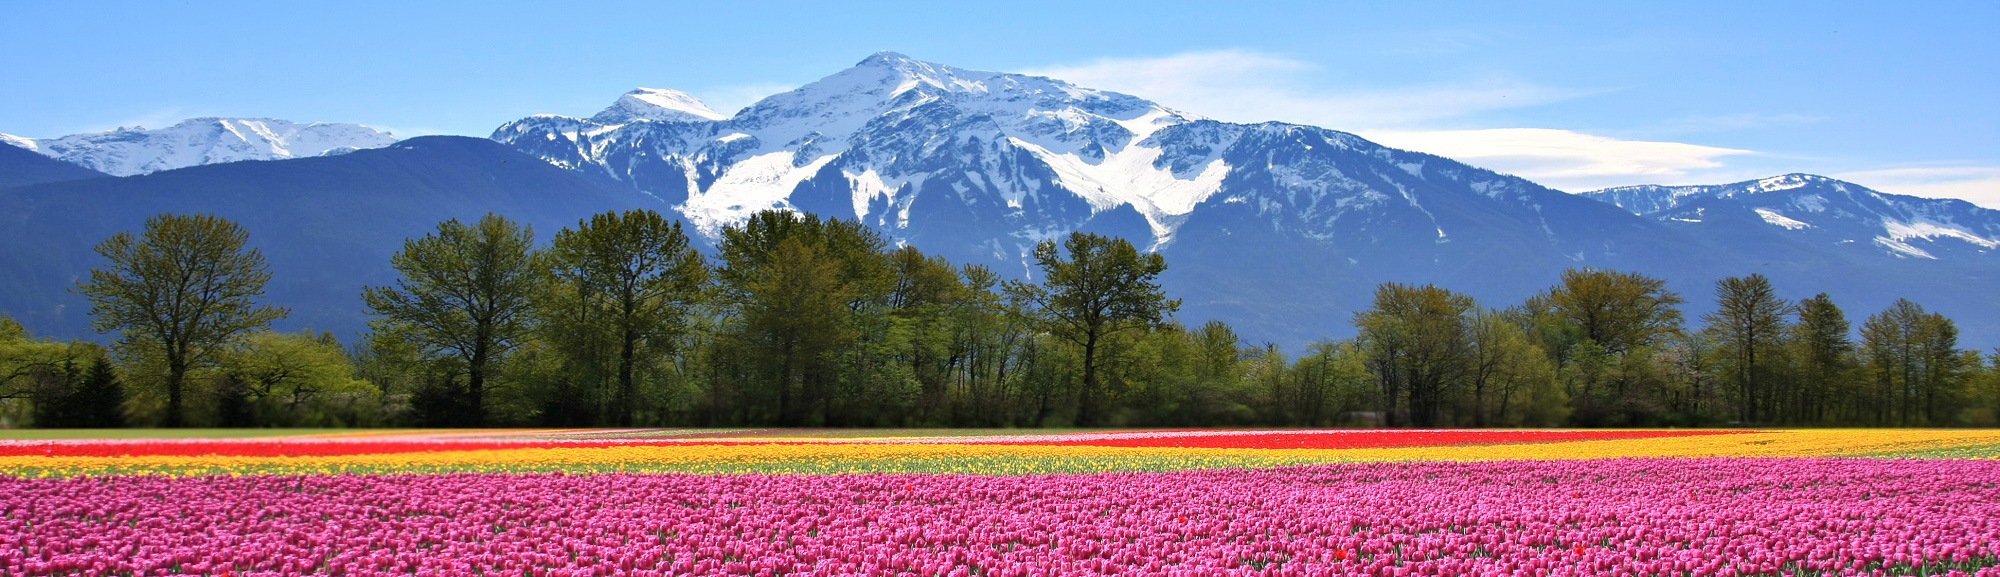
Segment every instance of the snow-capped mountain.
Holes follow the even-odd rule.
[[[1236,124],[1205,119],[1129,95],[1080,87],[1052,78],[955,68],[884,51],[817,82],[772,96],[725,118],[682,94],[642,88],[591,118],[539,115],[501,126],[492,137],[562,167],[613,177],[674,207],[701,232],[710,235],[760,209],[786,208],[868,223],[891,239],[964,264],[982,264],[1009,276],[1033,277],[1030,252],[1036,242],[1080,230],[1121,236],[1169,257],[1163,286],[1186,301],[1179,317],[1191,323],[1223,318],[1253,339],[1292,345],[1347,334],[1352,313],[1366,307],[1376,282],[1434,284],[1470,293],[1488,306],[1508,306],[1548,287],[1569,267],[1611,268],[1667,278],[1696,318],[1710,306],[1702,297],[1716,279],[1761,271],[1799,298],[1825,290],[1856,310],[1876,310],[1904,296],[1960,318],[1969,338],[2000,339],[2000,307],[1976,288],[2000,275],[1989,260],[1960,264],[1958,246],[1982,256],[2000,234],[1974,213],[1898,200],[1853,186],[1780,179],[1757,185],[1777,193],[1813,189],[1827,210],[1810,212],[1808,196],[1740,209],[1757,226],[1720,228],[1715,196],[1693,188],[1572,195],[1437,156],[1389,148],[1338,130],[1284,123]],[[1875,232],[1822,239],[1796,233],[1808,226],[1827,230],[1866,220]],[[1932,271],[1934,260],[1884,257],[1884,250],[1951,260],[1951,272]],[[1693,228],[1685,211],[1705,209],[1712,228]],[[1848,206],[1835,199],[1891,199]]]
[[[819,81],[763,100],[728,118],[654,117],[628,113],[631,94],[594,117],[535,116],[501,126],[492,137],[559,166],[610,175],[673,205],[709,236],[758,210],[781,207],[869,223],[895,241],[1018,276],[1033,275],[1028,256],[1035,242],[1081,230],[1122,236],[1170,256],[1169,280],[1195,317],[1254,318],[1291,325],[1282,341],[1336,331],[1373,282],[1397,280],[1485,286],[1495,298],[1518,299],[1548,284],[1563,267],[1666,260],[1658,226],[1611,206],[1431,155],[1387,148],[1345,132],[1284,123],[1236,124],[1200,118],[1130,95],[1086,88],[1044,77],[960,69],[884,52]],[[1350,291],[1300,291],[1311,286],[1365,287]],[[1270,303],[1292,303],[1281,314]]]
[[[1673,186],[1650,185],[1614,188],[1583,193],[1670,226],[1709,236],[1726,227],[1746,228],[1819,245],[1899,258],[1932,259],[1992,258],[2000,254],[2000,212],[1955,199],[1935,199],[1883,193],[1853,183],[1807,174],[1791,174],[1724,185]]]
[[[246,160],[268,160],[320,156],[388,146],[398,140],[393,135],[367,126],[339,123],[299,123],[274,119],[219,118],[195,118],[164,129],[125,128],[104,132],[71,135],[57,138],[36,139],[0,134],[0,141],[115,176],[128,176],[186,167]]]
[[[1124,94],[1089,89],[1042,77],[958,69],[884,51],[818,82],[762,100],[733,117],[635,113],[657,90],[641,88],[590,119],[544,115],[506,124],[493,137],[564,167],[603,171],[674,204],[708,234],[759,210],[776,207],[806,209],[874,223],[899,238],[927,227],[913,216],[927,205],[950,199],[936,210],[969,208],[983,220],[999,220],[1010,236],[1030,241],[1065,233],[1108,215],[1137,214],[1153,247],[1167,246],[1203,203],[1252,205],[1292,232],[1324,237],[1340,215],[1384,204],[1405,205],[1421,213],[1439,242],[1449,241],[1442,222],[1425,207],[1433,180],[1476,189],[1475,196],[1502,202],[1576,204],[1541,186],[1427,155],[1389,149],[1344,132],[1278,123],[1247,125],[1209,121]],[[673,110],[708,110],[690,97],[674,92]]]
[[[609,108],[595,116],[590,120],[608,124],[621,124],[639,120],[674,121],[719,120],[727,117],[710,108],[693,96],[674,90],[641,87],[622,96]]]

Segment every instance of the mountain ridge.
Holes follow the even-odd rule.
[[[129,176],[187,167],[250,160],[272,160],[320,156],[386,146],[398,140],[391,134],[361,125],[341,123],[300,123],[281,119],[204,117],[184,120],[166,128],[123,127],[115,130],[39,139],[0,134],[0,141],[114,176]]]

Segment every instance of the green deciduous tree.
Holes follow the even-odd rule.
[[[1550,318],[1549,329],[1556,342],[1544,344],[1558,361],[1559,374],[1563,376],[1575,410],[1571,415],[1584,425],[1603,424],[1621,413],[1626,423],[1636,425],[1644,408],[1658,404],[1658,399],[1650,399],[1638,378],[1646,373],[1623,370],[1644,367],[1647,363],[1628,365],[1625,358],[1637,352],[1642,361],[1651,356],[1651,350],[1681,332],[1682,313],[1676,307],[1684,302],[1680,295],[1665,289],[1666,281],[1634,273],[1593,269],[1571,269],[1562,275],[1561,282],[1528,308],[1541,311]]]
[[[1703,317],[1707,324],[1705,331],[1724,349],[1731,382],[1735,386],[1739,421],[1754,423],[1765,418],[1777,418],[1772,409],[1779,404],[1773,394],[1774,374],[1768,365],[1774,363],[1786,334],[1784,317],[1788,309],[1787,302],[1779,298],[1768,279],[1760,274],[1726,278],[1715,283],[1717,310]]]
[[[1927,311],[1919,304],[1901,298],[1886,310],[1868,318],[1861,327],[1863,356],[1867,358],[1875,386],[1871,398],[1876,425],[1943,425],[1956,412],[1946,410],[1955,395],[1964,358],[1957,349],[1957,328],[1949,318]]]
[[[1104,393],[1098,369],[1103,359],[1098,355],[1108,336],[1121,331],[1151,327],[1178,309],[1180,301],[1166,298],[1156,279],[1168,266],[1161,254],[1142,254],[1126,240],[1079,232],[1073,233],[1060,246],[1052,240],[1039,243],[1033,253],[1045,281],[1040,285],[1010,280],[1004,290],[1030,304],[1038,320],[1051,332],[1082,348],[1083,375],[1078,397],[1076,423],[1081,426],[1096,426],[1102,422]]]
[[[563,328],[599,334],[615,348],[615,389],[608,421],[621,426],[632,426],[640,398],[637,390],[638,372],[648,359],[674,354],[676,343],[686,331],[691,308],[702,300],[708,275],[705,260],[694,250],[678,222],[671,221],[648,209],[595,215],[577,227],[558,232],[548,255],[554,277],[574,289],[573,299],[583,321]]]
[[[1679,295],[1666,289],[1664,280],[1633,273],[1592,269],[1573,269],[1564,272],[1559,285],[1551,289],[1548,297],[1554,314],[1575,331],[1577,337],[1595,342],[1610,354],[1621,354],[1637,348],[1656,344],[1679,331],[1682,315],[1677,306],[1685,302]]]
[[[721,304],[734,315],[729,330],[745,374],[752,375],[745,411],[773,400],[776,415],[749,415],[742,421],[807,425],[814,412],[821,424],[844,418],[834,401],[868,405],[889,400],[902,384],[897,378],[884,379],[883,352],[892,348],[882,310],[893,281],[881,238],[861,224],[783,211],[763,211],[740,226],[725,229],[720,246],[720,267],[715,271]],[[845,399],[834,398],[842,382],[847,384]]]
[[[90,278],[77,288],[92,303],[93,327],[102,332],[118,331],[128,344],[152,350],[165,361],[168,401],[164,423],[174,428],[184,424],[184,391],[189,370],[211,363],[221,348],[237,335],[264,327],[288,314],[286,309],[256,303],[270,277],[261,252],[246,248],[248,234],[233,222],[216,216],[160,214],[148,220],[141,235],[120,232],[96,246],[96,251],[110,262],[105,267],[91,270]]]
[[[485,393],[497,362],[526,334],[541,259],[534,250],[531,229],[491,213],[470,226],[453,219],[440,224],[436,233],[407,241],[391,262],[402,278],[392,287],[367,287],[362,297],[371,314],[379,317],[374,330],[400,332],[430,351],[451,355],[461,362],[467,379],[456,406],[459,424],[479,426],[485,422]]]
[[[1855,346],[1850,336],[1851,326],[1844,313],[1825,292],[1801,301],[1794,308],[1798,320],[1792,327],[1791,339],[1797,372],[1796,378],[1806,384],[1799,393],[1800,420],[1812,423],[1825,423],[1833,416],[1828,413],[1837,406],[1847,409],[1848,422],[1864,404],[1853,375]]]
[[[1386,282],[1376,288],[1374,302],[1369,309],[1356,314],[1355,321],[1367,352],[1368,364],[1381,389],[1386,407],[1385,422],[1391,426],[1403,424],[1398,412],[1399,399],[1408,397],[1409,421],[1418,426],[1436,426],[1448,389],[1467,374],[1472,356],[1470,333],[1466,316],[1475,307],[1472,298],[1433,286],[1413,286]]]
[[[220,361],[220,376],[227,384],[220,393],[239,395],[250,424],[261,426],[296,427],[350,426],[371,424],[379,411],[380,390],[369,382],[356,378],[355,368],[332,333],[307,331],[293,334],[261,331],[246,335],[232,344]]]

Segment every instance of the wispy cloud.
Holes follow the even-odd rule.
[[[1725,157],[1755,154],[1751,151],[1674,142],[1622,140],[1564,130],[1532,128],[1505,128],[1497,129],[1433,131],[1367,131],[1360,135],[1388,146],[1436,154],[1502,172],[1518,175],[1561,190],[1576,191],[1641,183],[1686,184],[1691,176],[1723,168]]]
[[[1051,66],[1024,72],[1062,79],[1082,86],[1139,95],[1172,108],[1225,121],[1241,122],[1282,121],[1342,129],[1391,128],[1497,110],[1547,104],[1587,95],[1590,91],[1557,88],[1498,75],[1452,83],[1384,88],[1340,88],[1324,86],[1326,72],[1316,64],[1293,58],[1249,50],[1219,50],[1184,53],[1156,58],[1106,58],[1080,64]]]
[[[1111,58],[1029,71],[1090,87],[1135,94],[1173,108],[1226,121],[1251,122],[1274,120],[1349,130],[1390,146],[1429,152],[1535,180],[1549,186],[1574,191],[1643,183],[1687,184],[1711,178],[1755,176],[1726,165],[1731,157],[1753,155],[1753,151],[1678,142],[1621,139],[1563,129],[1504,127],[1466,130],[1484,113],[1557,103],[1598,93],[1602,91],[1549,86],[1498,74],[1447,83],[1383,87],[1343,86],[1329,79],[1331,73],[1313,62],[1251,50],[1220,50],[1176,54],[1157,58]],[[1816,121],[1812,118],[1779,114],[1746,114],[1674,118],[1642,133],[1690,133]],[[1462,50],[1485,40],[1477,36],[1451,36],[1414,45],[1425,50]]]
[[[1885,192],[1935,198],[1961,198],[1987,208],[2000,209],[2000,166],[1920,166],[1836,173],[1829,176],[1846,180]]]

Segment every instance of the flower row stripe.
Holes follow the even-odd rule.
[[[53,476],[141,473],[174,474],[377,471],[530,471],[539,470],[727,472],[764,470],[809,472],[919,471],[1011,474],[1058,471],[1149,470],[1268,466],[1342,462],[1394,461],[1574,460],[1637,457],[1804,457],[1851,456],[2000,445],[2000,431],[1932,430],[1795,430],[1731,434],[1512,444],[1331,449],[1272,449],[1197,447],[1111,447],[1082,445],[794,443],[637,445],[544,447],[534,446],[491,449],[295,456],[241,455],[151,455],[95,456],[17,454],[0,456],[0,475]]]

